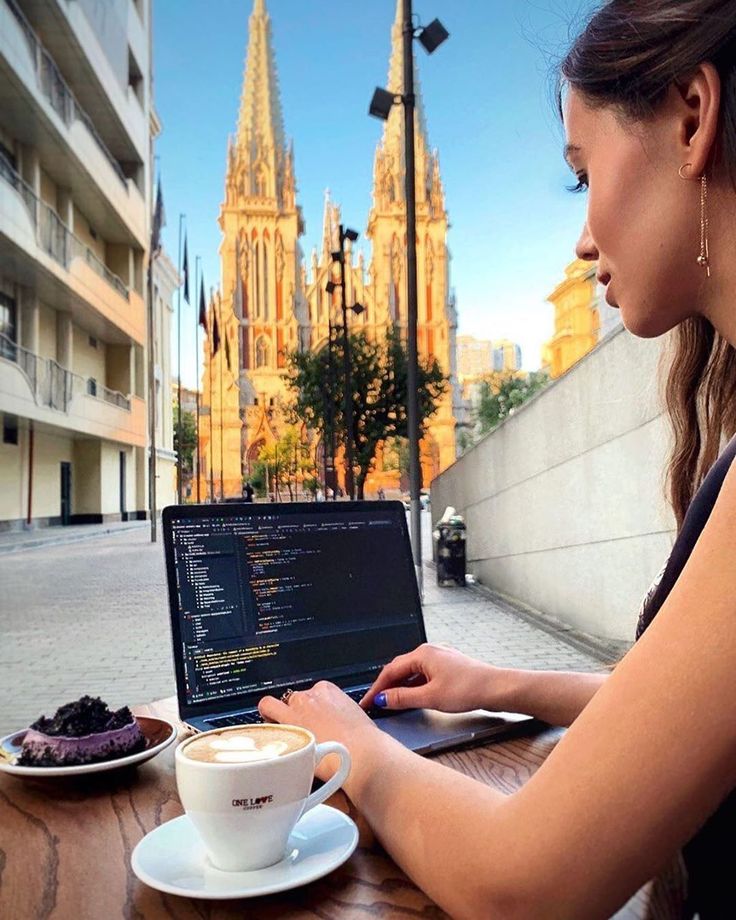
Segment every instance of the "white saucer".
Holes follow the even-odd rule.
[[[358,843],[358,830],[351,818],[338,810],[322,804],[309,811],[296,825],[289,838],[285,857],[277,864],[263,869],[247,872],[229,872],[216,869],[210,863],[200,838],[188,817],[184,815],[159,826],[144,837],[133,850],[131,861],[133,871],[140,880],[157,890],[176,895],[208,899],[228,899],[260,896],[292,889],[320,878],[337,868],[351,856]]]

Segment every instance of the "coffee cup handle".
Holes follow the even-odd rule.
[[[335,742],[324,742],[315,746],[315,766],[319,764],[324,757],[333,753],[340,756],[341,764],[337,771],[322,787],[309,795],[302,811],[302,815],[323,802],[341,787],[349,774],[351,767],[351,760],[349,752],[342,744]]]

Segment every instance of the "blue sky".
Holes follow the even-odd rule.
[[[563,134],[552,106],[550,68],[578,30],[591,0],[415,0],[414,9],[422,23],[439,16],[451,36],[431,57],[416,49],[430,144],[438,148],[450,222],[451,273],[459,310],[459,332],[486,338],[510,337],[521,345],[526,369],[538,368],[541,343],[551,335],[554,310],[544,299],[562,278],[584,218],[585,197],[564,191],[573,179],[561,157]],[[302,242],[306,257],[319,239],[325,187],[342,206],[343,221],[363,233],[370,205],[373,155],[383,125],[366,114],[373,87],[386,83],[395,0],[368,0],[346,3],[333,0],[268,0],[287,137],[294,138],[298,195],[308,227]],[[164,130],[157,144],[167,218],[164,241],[174,263],[177,258],[179,213],[185,213],[192,273],[195,255],[201,255],[206,286],[216,285],[219,275],[217,214],[223,196],[226,141],[236,126],[252,0],[156,0],[154,7],[154,93]],[[194,385],[194,308],[184,306],[182,379]]]

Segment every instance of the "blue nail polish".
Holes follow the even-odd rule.
[[[385,707],[387,704],[387,700],[385,692],[380,692],[375,696],[373,701],[375,706],[381,707]]]

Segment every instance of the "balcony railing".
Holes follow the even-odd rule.
[[[109,403],[130,412],[131,404],[130,398],[125,396],[123,393],[98,385],[97,390],[97,398],[100,398]]]
[[[73,233],[50,206],[37,197],[33,190],[13,168],[5,157],[0,152],[0,176],[21,196],[35,228],[38,245],[68,271],[72,258],[82,258],[99,275],[125,299],[129,300],[129,290],[122,280],[105,265],[86,244],[77,237]]]
[[[76,119],[84,124],[123,184],[127,187],[126,177],[120,164],[107,147],[94,126],[93,122],[79,103],[61,73],[53,58],[45,48],[15,0],[4,0],[23,31],[33,59],[36,78],[39,86],[53,108],[68,128]]]
[[[27,379],[37,405],[45,406],[61,412],[68,412],[72,399],[77,395],[85,393],[127,411],[131,410],[131,400],[122,393],[96,384],[93,393],[90,387],[91,378],[87,379],[65,368],[53,359],[41,357],[17,344],[4,334],[0,333],[0,357],[17,364]]]

